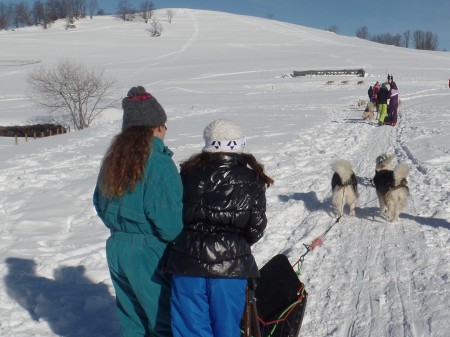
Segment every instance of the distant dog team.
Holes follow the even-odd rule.
[[[394,154],[388,155],[384,154],[377,157],[375,168],[375,175],[372,180],[378,197],[380,214],[388,221],[394,222],[398,220],[400,214],[406,206],[409,195],[409,189],[407,185],[407,176],[409,172],[409,167],[405,164],[399,164],[392,171],[392,163],[395,158]],[[331,180],[332,194],[332,204],[339,217],[344,216],[344,208],[347,204],[349,208],[349,215],[355,216],[355,210],[359,196],[358,192],[356,176],[349,162],[342,159],[340,159],[333,162],[331,166],[334,173]]]

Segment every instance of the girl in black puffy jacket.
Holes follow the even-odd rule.
[[[232,121],[220,119],[208,125],[204,131],[205,146],[202,152],[193,156],[181,164],[181,175],[183,183],[183,216],[184,228],[171,248],[165,270],[173,275],[171,303],[172,307],[172,329],[175,337],[240,337],[239,325],[244,310],[247,279],[259,277],[258,267],[251,252],[251,245],[260,239],[267,224],[265,191],[274,181],[264,173],[262,165],[258,163],[253,155],[242,153],[245,143],[245,137],[240,127]]]

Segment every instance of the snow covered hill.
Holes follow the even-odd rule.
[[[0,137],[0,272],[3,282],[0,293],[0,336],[119,337],[113,292],[103,248],[108,232],[95,215],[91,198],[101,159],[112,138],[121,128],[120,100],[131,86],[143,85],[162,103],[169,117],[166,143],[175,153],[174,159],[178,163],[201,149],[203,128],[211,121],[220,117],[232,119],[242,125],[248,140],[248,148],[263,164],[276,183],[267,192],[269,225],[263,239],[253,247],[260,267],[277,253],[285,253],[293,264],[306,251],[304,246],[331,228],[324,238],[324,245],[306,254],[301,277],[310,295],[300,336],[332,337],[448,337],[450,329],[450,184],[448,178],[450,171],[449,131],[450,127],[450,53],[418,51],[382,45],[283,22],[216,12],[178,9],[171,24],[164,21],[165,10],[156,13],[163,23],[163,35],[152,39],[145,24],[136,22],[125,23],[112,17],[98,17],[77,22],[77,28],[67,31],[58,22],[46,31],[30,28],[0,33],[0,125],[20,124],[41,110],[29,101],[25,79],[28,71],[39,65],[50,66],[62,59],[72,58],[84,64],[97,66],[117,81],[116,108],[108,110],[96,125],[79,132],[14,144],[14,139]],[[397,163],[408,163],[411,194],[408,206],[397,223],[386,222],[379,214],[376,193],[368,180],[374,176],[375,158],[382,153],[395,153]],[[398,127],[379,126],[362,120],[358,100],[367,98],[366,89],[376,81],[384,81],[388,73],[394,75],[402,102]],[[345,217],[337,223],[331,204],[331,162],[339,158],[350,160],[357,176],[361,195],[355,217]],[[341,76],[288,77],[295,70],[329,69],[364,68],[367,77]],[[35,60],[40,63],[19,65],[10,60]]]

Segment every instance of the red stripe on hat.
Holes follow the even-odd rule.
[[[147,100],[151,98],[152,96],[148,93],[146,93],[143,95],[128,97],[128,99],[135,100]]]

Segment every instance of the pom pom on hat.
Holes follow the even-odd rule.
[[[222,119],[218,119],[207,125],[204,130],[203,137],[205,141],[205,145],[203,149],[204,152],[242,152],[242,151],[246,144],[245,136],[240,126],[231,120]]]
[[[167,116],[164,110],[157,100],[141,86],[130,88],[126,97],[122,100],[123,116],[122,131],[133,126],[160,126],[165,124],[167,120]]]

